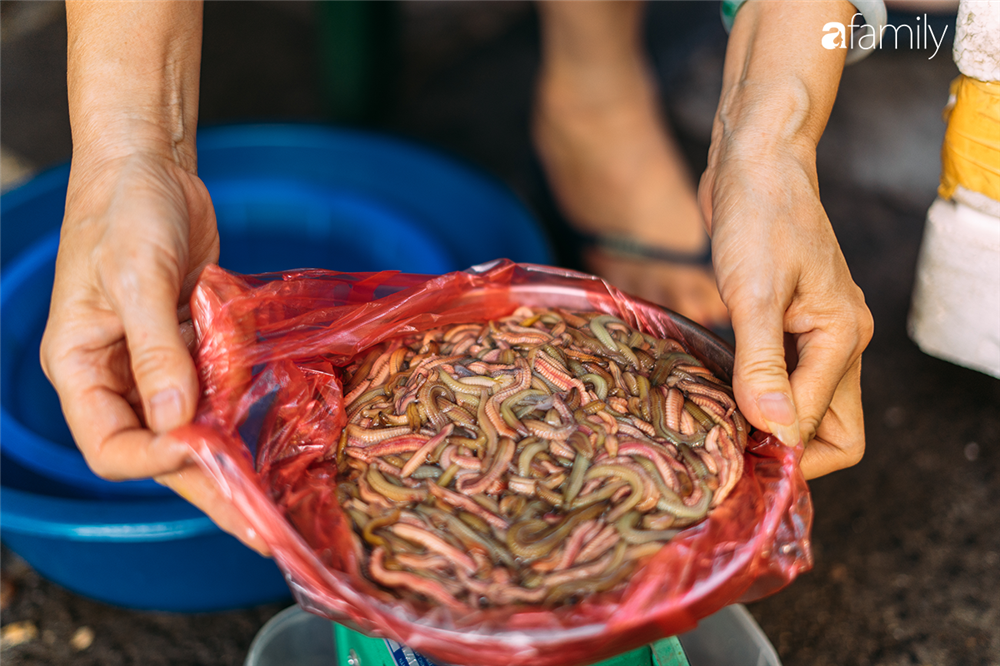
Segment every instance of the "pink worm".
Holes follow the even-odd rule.
[[[492,336],[499,341],[501,340],[511,345],[538,345],[548,342],[551,338],[546,334],[538,332],[515,334],[508,333],[501,331],[492,331]]]
[[[356,481],[361,499],[370,505],[373,505],[388,510],[393,508],[393,504],[385,497],[379,493],[375,492],[370,486],[363,473]]]
[[[573,530],[567,539],[563,548],[556,552],[540,560],[535,561],[530,565],[533,570],[544,573],[556,570],[562,570],[568,568],[573,562],[586,541],[600,531],[601,525],[599,521],[595,519],[580,524]]]
[[[574,449],[569,446],[562,441],[556,440],[551,440],[549,447],[549,452],[554,455],[569,459],[575,458],[576,453]]]
[[[607,525],[590,540],[579,553],[578,558],[579,562],[587,562],[599,557],[614,545],[621,538],[617,530],[614,525]]]
[[[451,456],[451,462],[458,465],[461,469],[470,470],[477,472],[482,472],[483,464],[482,460],[474,456],[468,456],[455,454]]]
[[[548,593],[548,587],[544,586],[533,589],[527,589],[515,585],[509,584],[504,586],[500,586],[496,589],[491,588],[488,597],[498,606],[508,605],[515,602],[528,603],[540,603]]]
[[[681,434],[688,435],[694,434],[698,429],[698,424],[688,411],[685,410],[681,412],[680,425]]]
[[[657,470],[667,486],[676,492],[680,489],[679,481],[674,471],[666,461],[663,455],[647,444],[631,441],[626,441],[619,444],[619,454],[628,456],[637,455],[643,456],[653,462]]]
[[[369,562],[369,568],[372,578],[378,582],[389,587],[404,587],[414,591],[456,611],[468,612],[469,607],[459,601],[438,582],[407,572],[386,570],[383,566],[384,550],[379,547],[373,550]]]
[[[586,481],[577,497],[580,498],[585,497],[602,485],[605,479],[601,478],[596,478]],[[595,465],[598,461],[595,457],[594,463]]]
[[[596,415],[597,419],[603,423],[606,427],[608,434],[617,434],[618,430],[618,421],[604,410],[600,410]]]
[[[735,428],[729,416],[724,412],[724,408],[717,402],[710,398],[706,398],[692,393],[689,398],[693,403],[701,407],[707,412],[719,418],[723,421],[720,425],[733,437],[736,435]]]
[[[713,498],[713,505],[722,502],[742,477],[744,461],[742,453],[738,451],[735,445],[725,432],[720,432],[719,437],[724,452],[723,457],[728,467],[725,480],[722,486]]]
[[[664,388],[666,392],[666,398],[664,410],[664,415],[667,427],[675,431],[679,431],[684,399],[683,395],[679,390],[672,388],[668,389]]]
[[[507,424],[501,416],[499,410],[500,403],[495,396],[494,398],[487,400],[485,407],[485,413],[487,417],[499,434],[505,437],[514,438],[518,437],[518,433]]]
[[[363,447],[350,446],[346,447],[345,452],[353,457],[369,462],[374,458],[417,450],[429,439],[424,435],[406,435],[399,437],[391,438],[380,443]]]
[[[461,584],[477,595],[490,597],[490,590],[495,584],[469,575],[460,569],[456,571],[456,576]]]
[[[689,394],[692,394],[705,397],[719,403],[724,410],[724,416],[729,417],[736,409],[736,405],[734,400],[722,389],[704,385],[701,383],[687,380],[680,382],[679,387],[687,390]]]
[[[354,442],[360,442],[364,445],[382,442],[389,439],[411,434],[411,429],[407,426],[400,426],[392,428],[374,429],[367,429],[354,424],[349,424],[346,429],[348,434],[349,446],[359,446]]]
[[[357,387],[344,397],[344,404],[349,407],[354,400],[365,392],[372,383],[368,380],[363,380]]]
[[[628,414],[628,403],[624,398],[618,397],[608,397],[606,401],[609,407],[620,414]]]
[[[456,507],[460,508],[476,515],[501,530],[505,530],[509,527],[509,523],[502,517],[484,508],[470,498],[458,493],[456,493],[440,486],[432,480],[428,480],[428,489],[431,494]]]
[[[507,365],[486,363],[482,361],[475,361],[465,366],[471,371],[478,375],[493,375],[494,373],[508,371],[516,367],[512,365]]]
[[[423,546],[429,550],[444,556],[470,573],[475,572],[478,567],[470,556],[425,529],[409,524],[397,522],[392,525],[390,529],[400,537]]]
[[[717,476],[719,473],[719,466],[715,458],[706,450],[699,448],[693,450],[700,458],[710,473]],[[715,428],[712,429],[714,432]]]
[[[411,553],[404,553],[400,552],[394,554],[395,559],[401,564],[410,569],[422,570],[420,569],[442,570],[450,567],[450,562],[443,556],[434,554],[426,555],[419,555]]]
[[[526,419],[523,422],[528,431],[533,435],[542,439],[565,441],[572,433],[576,428],[576,424],[572,424],[560,428],[552,426],[545,422],[532,419]]]
[[[496,458],[488,471],[478,479],[461,478],[455,483],[458,490],[468,495],[476,495],[486,490],[497,480],[512,460],[515,449],[514,441],[508,438],[504,438],[500,442]]]
[[[568,391],[575,387],[582,393],[586,393],[586,387],[579,379],[572,377],[558,368],[544,357],[535,356],[534,370],[562,391]]]
[[[446,469],[453,464],[457,464],[461,469],[468,470],[481,471],[482,467],[482,461],[478,458],[471,456],[466,456],[458,454],[459,447],[456,445],[450,445],[445,448],[440,457],[439,461],[439,465],[442,469]]]
[[[558,395],[553,395],[553,405],[563,422],[568,423],[574,423],[573,414],[566,405],[563,399]]]
[[[545,577],[543,585],[550,588],[566,582],[588,578],[602,572],[610,563],[614,556],[612,552],[592,563],[553,573]],[[587,545],[588,547],[598,542],[596,540]],[[583,553],[580,553],[580,559],[583,560]],[[607,526],[612,530],[614,530],[614,526]],[[602,538],[599,534],[598,539]]]
[[[426,443],[418,449],[402,468],[401,475],[404,478],[409,476],[421,465],[425,462],[428,455],[445,439],[450,436],[454,428],[454,424],[449,423],[435,436],[426,441]]]

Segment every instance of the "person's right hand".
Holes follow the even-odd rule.
[[[873,321],[861,291],[854,282],[820,199],[815,151],[832,109],[844,63],[845,51],[825,49],[816,37],[829,21],[847,22],[857,9],[847,0],[816,0],[807,3],[757,0],[743,5],[735,19],[727,46],[722,92],[713,125],[708,164],[700,184],[699,197],[712,240],[713,262],[719,290],[730,314],[736,341],[733,387],[737,403],[751,424],[773,434],[787,446],[806,445],[799,467],[808,480],[857,463],[864,454],[865,439],[860,382],[861,354],[873,335]]]
[[[152,478],[172,488],[210,515],[219,525],[263,553],[267,549],[191,460],[188,446],[167,433],[193,419],[199,392],[197,375],[188,345],[194,342],[187,301],[202,267],[219,259],[219,241],[214,210],[202,181],[167,158],[146,152],[132,152],[101,160],[74,159],[58,256],[50,313],[41,348],[42,366],[59,395],[66,420],[83,455],[95,473],[109,480]]]
[[[730,310],[737,344],[733,388],[741,411],[753,425],[776,435],[785,445],[806,445],[800,466],[807,480],[856,464],[865,452],[865,438],[860,385],[861,354],[873,335],[873,322],[862,292],[854,282],[819,197],[812,155],[801,157],[791,146],[767,155],[732,147],[740,141],[720,137],[714,142],[700,192],[706,219],[710,224],[716,273],[722,296]]]

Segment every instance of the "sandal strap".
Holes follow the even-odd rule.
[[[629,237],[580,233],[580,237],[583,245],[628,257],[660,262],[695,266],[708,267],[712,266],[712,254],[710,241],[706,238],[706,245],[704,251],[686,252],[648,245]]]

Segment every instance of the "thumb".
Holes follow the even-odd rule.
[[[227,497],[205,471],[193,464],[189,464],[177,471],[156,477],[157,482],[172,489],[180,496],[206,513],[220,528],[236,537],[246,545],[266,557],[271,556],[267,544],[235,506],[231,499]]]
[[[765,303],[745,300],[731,313],[736,342],[736,351],[733,386],[735,397],[745,417],[755,426],[773,434],[786,446],[796,446],[801,440],[798,417],[786,367],[783,323],[783,311],[777,302]]]
[[[198,391],[198,380],[193,361],[180,330],[177,313],[177,304],[180,288],[180,279],[161,263],[159,267],[151,266],[133,281],[129,296],[119,300],[118,312],[123,324],[130,357],[132,371],[142,403],[147,427],[155,433],[162,434],[191,421],[194,415]]]

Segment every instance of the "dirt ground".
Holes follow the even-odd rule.
[[[864,291],[876,322],[876,334],[864,358],[863,382],[868,450],[860,465],[810,483],[816,515],[813,533],[815,567],[785,590],[748,606],[788,666],[856,665],[999,665],[1000,657],[1000,381],[925,355],[907,338],[905,324],[925,213],[934,196],[947,83],[957,73],[947,56],[898,51],[879,53],[847,71],[819,157],[822,196],[854,277]],[[443,3],[402,4],[397,23],[401,66],[371,125],[418,140],[479,164],[505,181],[537,211],[546,215],[545,191],[527,139],[532,79],[538,61],[537,22],[531,6],[521,3]],[[138,612],[86,600],[44,580],[5,548],[2,626],[35,627],[34,638],[1,650],[4,665],[239,665],[258,629],[282,604],[222,613],[191,615]],[[317,63],[315,7],[308,3],[211,3],[207,6],[201,122],[208,124],[251,119],[324,121],[326,114]],[[0,98],[5,179],[68,159],[70,147],[65,98],[65,23],[58,3],[3,2]],[[650,45],[670,112],[695,171],[702,168],[724,41],[718,27],[704,27],[705,7],[655,4],[649,16]]]

